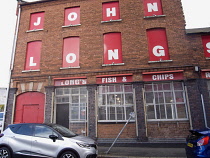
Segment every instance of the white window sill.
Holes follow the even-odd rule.
[[[101,65],[104,67],[109,66],[114,66],[125,65],[125,63],[115,63],[111,64],[105,64]]]
[[[158,61],[148,61],[148,63],[161,63],[168,62],[172,62],[174,60],[160,60]]]
[[[24,73],[31,72],[40,72],[39,68],[38,70],[25,70],[21,71]]]
[[[106,21],[101,21],[101,23],[107,23],[114,22],[118,22],[122,21],[122,19],[114,20],[110,19],[112,20]]]
[[[35,29],[33,30],[28,30],[26,31],[27,33],[32,32],[43,31],[45,29]]]
[[[77,67],[66,67],[60,68],[60,70],[69,69],[76,69],[81,67],[79,66]]]
[[[72,27],[81,26],[81,24],[74,24],[76,25],[72,25],[62,26],[62,28]]]
[[[167,15],[154,15],[152,16],[144,16],[144,19],[157,18],[161,17],[165,17]]]

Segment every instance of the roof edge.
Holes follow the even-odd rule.
[[[207,27],[203,28],[198,28],[186,29],[186,34],[193,34],[206,33],[210,33],[210,27]]]

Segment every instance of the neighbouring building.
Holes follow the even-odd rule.
[[[0,88],[0,132],[2,132],[4,124],[3,121],[4,123],[4,119],[5,107],[6,103],[7,99],[6,101],[7,95],[7,88]]]
[[[185,139],[189,129],[196,128],[202,128],[210,124],[210,117],[205,115],[210,111],[209,98],[210,87],[209,82],[210,75],[209,49],[210,37],[206,36],[202,39],[200,35],[190,35],[186,34],[184,17],[181,0],[43,0],[34,2],[19,2],[16,47],[11,78],[5,125],[24,122],[55,123],[61,124],[79,134],[87,135],[101,142],[111,141],[116,137],[130,116],[130,112],[135,112],[135,117],[132,118],[120,137],[119,142],[146,142],[175,140],[180,141]]]

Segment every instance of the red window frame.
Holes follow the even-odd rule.
[[[74,67],[79,67],[79,53],[80,47],[79,49],[80,45],[80,37],[76,36],[74,37],[70,37],[64,38],[63,43],[63,62],[62,66],[63,68]]]
[[[120,18],[120,14],[119,3],[118,1],[116,2],[107,2],[102,4],[103,16],[103,21],[119,20]]]
[[[206,58],[210,58],[210,35],[203,35],[202,37],[202,41],[204,52],[204,54]]]
[[[113,33],[108,33],[104,34],[104,64],[117,64],[122,63],[122,46],[121,33],[119,32],[115,32]]]
[[[37,13],[31,13],[30,20],[30,25],[29,30],[37,30],[45,28],[44,27],[44,12],[39,12]]]
[[[29,42],[27,45],[26,59],[25,64],[25,70],[39,70],[40,68],[40,61],[41,51],[42,41],[32,41],[34,42]]]
[[[64,24],[65,26],[74,25],[79,25],[80,23],[80,7],[75,7],[71,8],[66,8],[65,11],[65,17]]]
[[[163,28],[158,28],[154,29],[148,29],[147,31],[148,45],[149,55],[150,61],[155,61],[170,60],[168,45],[166,33],[166,30]]]
[[[147,16],[152,16],[163,15],[162,6],[161,0],[144,0],[144,15]]]

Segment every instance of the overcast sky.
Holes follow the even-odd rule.
[[[0,9],[0,17],[1,21],[0,30],[0,64],[1,62],[0,71],[0,88],[7,88],[9,84],[10,71],[9,71],[11,55],[13,44],[14,35],[16,22],[16,9],[17,1],[15,0],[5,0],[1,2]],[[184,12],[186,23],[186,28],[193,28],[210,27],[210,14],[209,12],[210,0],[182,0]],[[29,0],[32,1],[34,0]]]

